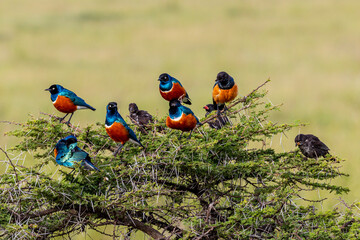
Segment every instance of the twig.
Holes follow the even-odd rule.
[[[242,108],[237,110],[233,112],[230,112],[229,116],[230,115],[237,113],[250,107],[251,105],[251,103],[243,107]],[[202,123],[201,121],[201,125],[202,125],[212,120],[218,116],[215,114],[213,115],[207,119],[205,119]]]
[[[0,149],[5,155],[9,161],[14,170],[16,181],[18,184],[19,180],[16,167],[15,166],[5,150],[3,150],[0,146]]]
[[[237,100],[231,104],[227,107],[228,109],[236,105],[241,102],[245,102],[247,98],[262,87],[266,84],[271,81],[270,78],[268,79],[263,83],[256,88],[254,89],[248,94],[242,98],[241,98],[238,100]]]
[[[58,120],[62,118],[60,118],[52,114],[41,112],[40,113],[40,114],[45,115]],[[70,126],[69,127],[81,133],[82,133],[82,130],[76,127],[70,123],[66,125]],[[66,123],[64,120],[60,123]]]
[[[145,129],[144,127],[143,127],[139,124],[133,119],[129,116],[127,116],[131,121],[134,125],[138,126],[140,129],[141,131],[142,129],[143,133],[147,134],[148,133]]]
[[[26,125],[22,123],[18,123],[13,121],[0,121],[0,123],[5,123],[13,125],[25,126]]]
[[[212,226],[208,231],[204,233],[200,236],[194,239],[198,240],[203,239],[203,237],[207,236],[210,232],[214,230],[215,226]]]
[[[312,200],[306,199],[302,197],[298,194],[296,194],[294,195],[305,201],[310,202],[316,203],[325,201],[327,198],[325,198],[318,200]]]

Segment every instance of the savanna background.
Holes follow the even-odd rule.
[[[106,104],[111,101],[117,101],[123,117],[128,114],[128,104],[135,101],[140,108],[162,117],[168,113],[168,103],[162,99],[158,91],[158,75],[166,71],[181,81],[187,90],[193,102],[192,109],[199,118],[204,116],[203,106],[211,102],[211,92],[217,72],[224,70],[233,76],[239,88],[239,95],[245,95],[270,77],[272,81],[266,87],[269,93],[266,99],[274,104],[283,104],[282,110],[271,116],[273,122],[285,123],[302,122],[309,125],[294,130],[287,134],[268,141],[269,145],[279,151],[294,151],[294,137],[299,133],[313,133],[328,145],[332,153],[346,160],[343,169],[350,177],[338,179],[337,184],[350,187],[350,194],[341,197],[349,202],[359,201],[360,183],[357,178],[360,167],[359,145],[360,127],[359,119],[360,115],[360,2],[355,0],[341,1],[330,0],[298,1],[277,0],[273,1],[237,1],[191,0],[175,1],[156,0],[122,1],[107,0],[101,1],[77,0],[52,1],[40,0],[32,1],[4,0],[0,6],[0,120],[21,122],[29,118],[29,114],[39,117],[39,111],[60,115],[51,104],[49,93],[43,90],[56,82],[72,90],[94,107],[97,111],[79,111],[73,116],[72,123],[83,126],[97,122],[104,122]],[[0,129],[1,133],[0,146],[7,149],[16,143],[16,139],[2,135],[15,127],[2,123]],[[313,198],[329,197],[325,206],[318,206],[325,210],[336,205],[340,196],[325,196],[320,193]]]

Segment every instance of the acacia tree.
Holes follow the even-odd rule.
[[[264,84],[244,97],[236,100],[230,105],[227,113],[233,120],[233,124],[217,130],[203,126],[197,129],[189,140],[185,138],[178,140],[179,132],[164,128],[164,118],[142,131],[141,140],[146,147],[145,151],[130,144],[116,157],[111,156],[116,144],[106,136],[103,124],[99,123],[82,128],[66,126],[50,115],[30,119],[25,123],[18,124],[19,129],[7,134],[22,140],[11,150],[14,155],[24,152],[33,153],[34,164],[21,164],[5,152],[7,169],[0,177],[0,236],[4,238],[29,239],[42,239],[60,236],[71,236],[83,231],[93,229],[107,235],[101,226],[115,225],[111,236],[115,238],[123,236],[116,226],[127,226],[127,236],[136,231],[141,231],[155,239],[330,239],[360,238],[359,219],[354,215],[353,206],[347,206],[347,212],[336,209],[322,213],[309,204],[305,206],[297,204],[303,192],[323,190],[340,194],[348,192],[347,188],[331,184],[331,179],[347,175],[340,171],[340,159],[333,157],[306,160],[298,151],[277,153],[265,141],[298,125],[273,123],[268,120],[269,113],[279,108],[263,101],[266,93],[259,90]],[[80,146],[91,155],[100,172],[89,172],[78,166],[72,175],[66,168],[54,165],[55,160],[52,151],[57,141],[70,134],[76,135]],[[215,114],[202,122],[211,121]],[[307,199],[310,203],[315,201]]]

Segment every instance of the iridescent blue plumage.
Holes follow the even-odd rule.
[[[175,78],[168,74],[166,74],[168,78],[168,81],[163,80],[163,78],[159,78],[160,84],[159,83],[159,88],[163,91],[168,91],[172,88],[174,83],[178,83],[181,87],[183,87],[181,83]]]
[[[53,102],[56,101],[57,97],[60,96],[64,96],[69,98],[76,106],[80,106],[86,108],[88,108],[92,110],[97,110],[85,102],[82,98],[78,97],[75,93],[67,89],[60,85],[57,84],[50,86],[49,90],[51,94],[51,99]],[[56,89],[57,90],[51,91],[51,89],[54,85]]]
[[[188,138],[190,138],[193,130],[196,126],[197,125],[201,125],[201,124],[198,119],[192,111],[188,108],[184,106],[182,106],[179,100],[171,100],[170,103],[169,115],[166,120],[166,124],[169,128],[181,130],[182,132],[179,138],[181,138],[183,132],[186,131],[190,131],[190,134]]]
[[[55,147],[56,162],[60,165],[71,168],[74,168],[74,166],[76,162],[80,162],[81,166],[85,167],[85,169],[99,171],[99,169],[95,167],[95,165],[91,162],[89,154],[84,151],[77,146],[77,140],[75,136],[71,135],[70,135],[58,141],[58,142]]]
[[[175,119],[181,117],[182,114],[189,115],[189,114],[194,116],[198,124],[200,123],[198,119],[192,111],[191,109],[182,105],[181,104],[179,101],[173,101],[173,103],[170,103],[171,106],[169,110],[169,115],[171,119]]]
[[[94,111],[96,110],[96,109],[86,103],[83,99],[79,97],[73,92],[65,88],[60,85],[55,84],[51,86],[49,87],[51,88],[45,90],[50,92],[51,96],[51,99],[55,108],[61,112],[66,113],[65,117],[61,118],[60,122],[61,121],[70,113],[72,114],[67,122],[69,124],[74,112],[77,110],[82,109],[90,109]]]
[[[181,100],[185,103],[191,105],[191,101],[185,89],[182,85],[177,79],[166,73],[164,73],[159,76],[160,85],[159,83],[159,89],[161,94],[164,99],[169,101],[174,100]]]
[[[114,155],[116,155],[121,149],[125,143],[129,140],[145,148],[141,143],[136,136],[134,132],[127,124],[119,113],[117,109],[117,103],[113,102],[110,102],[107,106],[107,112],[105,122],[105,126],[107,134],[114,140],[114,141],[122,143],[121,144],[115,152]]]

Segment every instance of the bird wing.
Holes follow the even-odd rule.
[[[148,121],[152,121],[153,118],[151,114],[150,115],[147,111],[143,110],[140,110],[138,116],[138,121],[144,119],[147,124]]]
[[[141,144],[133,130],[127,125],[124,127],[128,130],[129,134],[129,138],[136,142],[137,143]]]
[[[198,124],[199,122],[199,120],[198,119],[192,111],[192,110],[184,106],[181,106],[179,107],[183,113],[187,115],[191,114],[192,115],[196,118]]]
[[[69,160],[69,156],[68,152],[58,152],[57,156],[56,154],[56,159],[55,159],[58,164],[62,165]]]
[[[189,97],[188,92],[187,94],[186,90],[185,91],[186,93],[186,94],[183,98],[182,101],[187,104],[191,105],[191,99]],[[172,78],[172,84],[177,83],[183,88],[185,89],[183,86],[181,83],[181,82],[174,78]]]
[[[312,144],[315,149],[320,149],[325,151],[329,151],[330,149],[322,142],[317,138],[317,140],[315,140],[311,141]]]
[[[76,105],[79,106],[83,106],[89,108],[93,110],[95,110],[95,109],[86,103],[83,99],[79,97],[73,92],[67,89],[65,89],[59,93],[59,95],[67,97]]]
[[[79,162],[87,158],[88,157],[88,153],[87,153],[79,148],[80,147],[75,147],[71,152],[70,160],[75,162]]]
[[[85,169],[100,171],[96,166],[92,163],[90,158],[89,155],[88,155],[86,159],[83,160],[82,165],[83,167],[84,165]]]
[[[84,169],[100,171],[99,170],[91,161],[91,159],[88,153],[87,153],[78,147],[77,146],[71,151],[71,155],[70,160],[73,162],[81,162],[81,165],[85,167],[86,168]]]
[[[177,83],[182,87],[183,87],[180,81],[172,77],[172,79],[171,80],[173,84],[176,83]]]

